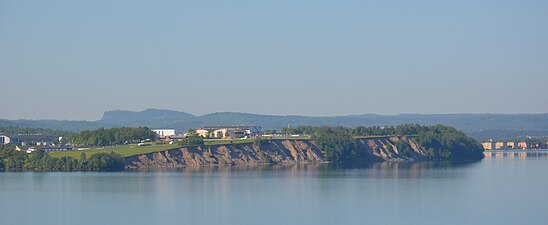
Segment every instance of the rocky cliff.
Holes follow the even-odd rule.
[[[239,165],[249,165],[270,163],[273,164],[285,164],[306,162],[310,163],[317,162],[326,162],[321,151],[313,140],[271,140],[269,141],[264,141],[259,144],[247,143],[249,144],[235,144],[208,146],[194,146],[177,148],[164,151],[127,157],[126,162],[127,168],[175,168],[189,166],[216,166]],[[358,144],[358,150],[365,152],[365,158],[360,160],[366,162],[397,161],[428,160],[428,158],[425,150],[417,144],[413,137],[380,137],[378,138],[362,138],[357,140]],[[396,143],[400,143],[404,142],[408,148],[405,153],[398,149]]]
[[[358,147],[359,151],[365,152],[367,156],[366,160],[375,162],[390,161],[413,161],[428,160],[428,154],[424,148],[417,143],[414,137],[399,136],[401,137],[384,137],[366,138],[362,138],[358,139]],[[398,149],[397,143],[402,143],[408,147],[408,151],[403,151],[403,149]]]

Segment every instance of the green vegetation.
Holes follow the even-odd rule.
[[[361,152],[356,149],[356,140],[352,137],[389,136],[415,136],[418,143],[428,151],[428,157],[432,160],[445,160],[454,161],[479,159],[483,158],[483,148],[473,139],[467,136],[462,132],[450,127],[440,125],[430,126],[424,126],[412,124],[405,124],[405,125],[382,127],[377,126],[369,127],[360,126],[353,129],[342,127],[326,127],[300,126],[296,128],[284,128],[282,132],[293,134],[310,134],[316,140],[326,159],[334,163],[347,164],[353,164],[362,161],[366,156]],[[404,156],[411,156],[412,152],[411,146],[402,140],[394,143]]]
[[[342,127],[327,127],[325,126],[315,129],[314,134],[314,138],[317,142],[318,146],[322,151],[324,155],[325,159],[333,163],[340,164],[357,164],[360,158],[357,149],[357,141],[353,137],[351,133],[351,129]]]
[[[439,125],[434,126],[406,125],[383,127],[357,127],[353,129],[340,126],[334,127],[324,126],[320,127],[302,126],[295,128],[286,128],[282,131],[288,134],[302,134],[311,136],[299,137],[275,137],[247,139],[219,140],[204,140],[201,136],[194,135],[176,144],[154,143],[128,144],[122,143],[133,143],[145,139],[151,139],[156,135],[147,128],[125,128],[101,129],[94,131],[84,131],[73,137],[74,143],[83,146],[99,146],[87,150],[63,152],[54,152],[47,154],[40,151],[29,154],[15,151],[15,145],[0,145],[0,171],[115,171],[124,169],[124,157],[167,150],[183,146],[237,144],[245,143],[254,145],[260,148],[270,144],[269,140],[315,140],[327,160],[337,164],[357,164],[369,161],[367,152],[360,150],[357,137],[394,136],[414,136],[417,143],[427,150],[429,159],[439,161],[445,160],[452,161],[473,160],[483,158],[483,148],[473,139],[453,128]],[[412,156],[414,151],[412,147],[405,141],[401,140],[393,143],[404,156]],[[262,153],[261,157],[266,161],[272,161],[268,156]],[[117,145],[109,147],[103,147],[106,145]]]
[[[263,137],[262,138],[256,138],[238,139],[222,139],[208,140],[204,140],[204,145],[209,146],[216,145],[237,144],[244,144],[255,143],[257,139],[261,139],[262,141],[277,140],[311,140],[311,137],[266,137],[268,138]]]
[[[409,143],[402,140],[398,140],[395,144],[396,148],[400,151],[402,155],[409,157],[412,156],[413,149],[412,148],[409,144]]]
[[[92,148],[84,150],[78,151],[54,152],[47,153],[54,157],[60,158],[61,157],[67,156],[75,158],[79,157],[81,153],[85,153],[86,155],[90,156],[97,153],[106,153],[113,152],[122,156],[122,157],[126,157],[135,155],[144,154],[155,152],[162,151],[175,148],[178,148],[178,146],[174,144],[173,145],[167,144],[154,144],[146,143],[149,145],[143,146],[137,146],[137,144],[132,144],[115,146],[111,147],[102,147]]]
[[[458,161],[483,158],[483,147],[475,140],[467,136],[462,132],[455,129],[455,128],[439,125],[428,127],[422,127],[417,140],[419,144],[429,151],[429,157],[434,160],[441,160]]]
[[[268,140],[260,138],[255,138],[253,143],[256,147],[260,149],[262,147],[264,147],[270,144],[270,142]]]
[[[97,130],[91,131],[83,131],[79,134],[74,136],[73,140],[73,144],[80,146],[110,146],[126,144],[131,143],[137,143],[143,140],[152,139],[157,135],[146,127],[133,128],[125,127],[123,128],[113,128],[109,129],[101,128]]]
[[[83,152],[78,159],[66,156],[58,158],[57,157],[53,157],[41,151],[38,151],[31,154],[16,151],[14,145],[0,145],[0,171],[118,171],[123,170],[125,166],[123,157],[118,154],[112,152],[108,153],[98,153],[93,155],[88,159]]]
[[[178,144],[180,146],[188,146],[199,145],[203,145],[204,143],[203,137],[195,134],[191,136],[190,136],[184,140],[183,141],[179,141]]]
[[[49,136],[66,137],[70,137],[76,134],[72,132],[71,132],[55,130],[51,129],[35,128],[23,128],[16,126],[0,126],[0,134],[4,134],[10,136],[11,136],[19,134],[40,134]]]

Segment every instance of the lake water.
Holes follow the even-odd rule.
[[[548,151],[523,151],[510,153],[487,153],[487,157],[480,162],[464,164],[430,163],[384,163],[358,169],[343,169],[321,164],[280,167],[216,168],[190,168],[174,171],[139,171],[108,173],[0,173],[0,225],[47,224],[163,224],[315,224],[414,224],[421,225],[468,224],[495,225],[512,224],[548,224]]]

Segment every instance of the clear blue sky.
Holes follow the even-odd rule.
[[[183,111],[199,115],[211,112],[232,111],[279,115],[321,115],[427,113],[548,113],[548,1],[463,0],[459,1],[318,1],[81,1],[1,1],[0,8],[0,119],[37,118],[96,120],[100,118],[103,111],[116,109],[135,110],[162,108]]]

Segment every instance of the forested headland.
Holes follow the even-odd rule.
[[[428,156],[430,160],[439,161],[461,161],[483,159],[483,148],[477,141],[458,130],[452,127],[439,125],[431,126],[424,126],[413,124],[406,124],[404,125],[383,127],[377,126],[367,127],[359,126],[353,129],[340,126],[335,127],[325,126],[320,127],[308,126],[300,126],[296,128],[284,128],[281,133],[296,134],[307,134],[312,136],[324,154],[326,160],[336,163],[345,164],[353,164],[363,157],[364,153],[357,150],[356,147],[357,143],[355,137],[364,136],[414,136],[419,144],[428,152]],[[404,142],[394,143],[405,152],[408,147]]]
[[[478,160],[483,158],[483,149],[477,141],[467,136],[454,128],[440,125],[426,126],[408,124],[399,126],[379,127],[362,127],[348,128],[340,126],[335,127],[325,126],[318,127],[310,126],[300,126],[296,128],[286,128],[281,131],[286,134],[303,134],[310,135],[311,141],[315,142],[322,154],[323,160],[336,164],[351,165],[368,163],[367,150],[360,149],[358,141],[364,138],[388,138],[392,136],[400,136],[411,137],[421,147],[421,158],[433,161],[463,161]],[[43,152],[39,151],[29,154],[15,151],[15,145],[2,145],[0,149],[0,171],[114,171],[123,170],[125,166],[124,158],[115,152],[93,154],[88,157],[83,150],[79,157],[53,157]],[[140,128],[118,128],[106,129],[102,128],[94,131],[84,131],[71,137],[74,144],[84,146],[108,146],[139,142],[146,139],[153,139],[155,134],[145,127]],[[408,142],[399,139],[390,145],[396,147],[403,158],[413,156],[413,149]],[[190,138],[181,146],[205,146],[203,140],[195,140]],[[268,146],[268,139],[256,139],[255,143],[263,143]]]

